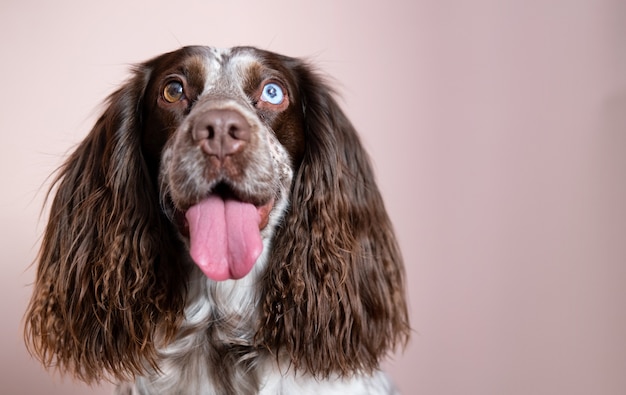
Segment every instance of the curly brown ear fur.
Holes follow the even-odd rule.
[[[264,298],[264,322],[258,336],[268,348],[288,353],[295,367],[321,377],[333,374],[348,375],[354,371],[369,372],[378,367],[381,358],[398,345],[405,344],[410,334],[405,296],[403,262],[367,156],[354,129],[333,98],[329,89],[303,64],[296,67],[305,115],[305,153],[293,185],[290,210],[273,243],[273,252],[265,281]]]
[[[141,101],[149,75],[148,66],[140,66],[131,80],[108,99],[108,107],[91,132],[70,157],[61,169],[55,184],[57,189],[53,201],[39,256],[38,270],[32,298],[25,319],[25,336],[29,350],[47,366],[55,366],[87,382],[99,381],[104,378],[126,379],[146,368],[145,362],[154,364],[156,340],[172,334],[177,324],[177,316],[184,304],[182,269],[170,263],[176,262],[175,244],[160,212],[154,186],[141,153]]]

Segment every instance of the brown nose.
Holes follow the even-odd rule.
[[[198,142],[205,153],[223,159],[227,156],[235,154],[242,151],[247,143],[250,139],[250,126],[243,116],[239,112],[232,110],[209,110],[199,116],[194,125],[192,132],[193,139]]]

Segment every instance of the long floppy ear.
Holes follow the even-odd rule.
[[[287,352],[296,368],[324,378],[332,374],[349,375],[357,371],[368,372],[378,368],[381,358],[398,345],[405,345],[410,333],[405,297],[403,261],[368,158],[353,127],[333,98],[330,90],[305,64],[296,67],[305,115],[305,152],[293,186],[290,210],[273,243],[273,252],[264,285],[264,323],[258,338],[270,349]]]
[[[175,263],[174,243],[159,209],[157,194],[141,152],[141,117],[142,99],[150,72],[148,66],[139,66],[131,80],[109,97],[106,109],[90,133],[71,155],[59,172],[51,208],[40,251],[34,292],[25,319],[25,338],[30,351],[48,367],[54,366],[87,382],[110,378],[127,379],[145,369],[146,362],[154,365],[155,339],[170,336],[177,324],[177,314],[183,307],[183,272]]]

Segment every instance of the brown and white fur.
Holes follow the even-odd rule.
[[[393,394],[395,390],[380,369],[380,361],[397,346],[405,344],[409,335],[402,259],[367,156],[354,129],[333,98],[330,87],[304,61],[249,47],[218,50],[200,46],[181,48],[136,66],[130,79],[109,98],[103,115],[61,168],[53,190],[50,215],[41,246],[33,295],[27,312],[25,334],[30,351],[44,363],[89,383],[104,380],[117,381],[117,394]],[[232,263],[219,266],[194,261],[190,209],[209,198],[252,209],[263,250],[248,264]],[[201,255],[212,247],[200,246]]]

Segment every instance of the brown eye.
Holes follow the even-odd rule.
[[[170,103],[174,103],[179,101],[183,98],[184,94],[183,86],[180,81],[171,81],[164,87],[163,92],[163,97],[166,101]]]

